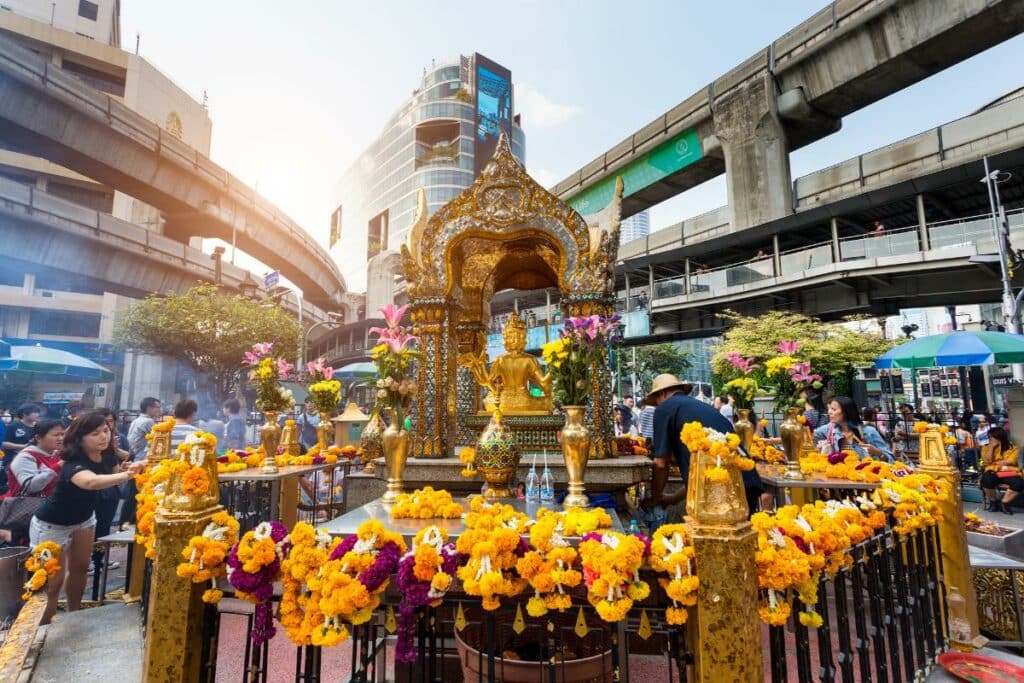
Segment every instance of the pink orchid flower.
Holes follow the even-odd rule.
[[[409,306],[408,304],[399,307],[392,304],[387,304],[379,308],[379,311],[382,315],[388,327],[393,328],[397,327]]]
[[[284,378],[290,375],[295,366],[283,358],[278,358],[276,362],[279,377]]]
[[[730,352],[724,356],[726,360],[738,370],[739,370],[745,374],[749,373],[756,365],[753,358],[745,358],[738,352]]]
[[[800,341],[782,341],[776,347],[779,352],[786,355],[791,355],[797,352],[801,346]]]

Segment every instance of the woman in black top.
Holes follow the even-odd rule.
[[[78,416],[65,433],[62,456],[63,462],[54,493],[38,509],[30,524],[30,541],[33,547],[45,541],[53,541],[62,547],[61,565],[64,569],[49,582],[47,606],[41,624],[48,624],[56,612],[58,598],[67,573],[66,592],[68,612],[80,609],[94,537],[97,492],[130,480],[145,466],[144,462],[115,465],[103,457],[103,451],[110,445],[110,432],[103,413],[96,411]]]

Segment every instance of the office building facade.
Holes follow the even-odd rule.
[[[637,239],[647,237],[650,233],[650,218],[648,209],[640,212],[622,220],[620,226],[620,245]]]
[[[414,219],[418,190],[424,190],[431,214],[469,186],[492,155],[500,132],[508,133],[514,155],[522,163],[525,159],[525,137],[513,110],[513,87],[509,70],[476,53],[426,69],[419,87],[386,123],[380,135],[342,176],[335,189],[336,207],[331,217],[331,250],[352,291],[366,291],[368,261],[385,250],[398,251]]]

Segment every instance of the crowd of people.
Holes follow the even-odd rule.
[[[834,395],[827,402],[816,391],[803,394],[803,417],[816,448],[824,453],[846,450],[855,452],[860,457],[894,462],[898,460],[914,466],[918,460],[919,440],[913,425],[922,421],[946,425],[957,441],[947,448],[968,482],[978,479],[988,510],[1013,514],[1012,504],[1024,490],[1024,466],[1018,448],[1011,442],[1006,414],[976,414],[969,411],[946,414],[922,413],[909,404],[901,404],[890,416],[876,407],[859,408],[852,398]],[[651,391],[638,407],[630,397],[614,404],[615,436],[642,436],[647,440],[654,463],[653,477],[643,504],[645,519],[651,531],[667,521],[667,507],[685,499],[689,454],[678,437],[683,425],[694,420],[721,432],[732,432],[738,416],[733,398],[725,395],[706,401],[690,396],[693,386],[670,375],[661,375],[654,380]],[[775,499],[764,488],[756,471],[743,474],[750,512],[773,508]],[[770,421],[766,426],[752,414],[756,433],[772,445],[780,446],[781,442]],[[671,494],[665,493],[671,464],[678,465],[683,486]]]

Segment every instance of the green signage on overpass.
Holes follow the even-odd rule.
[[[624,185],[623,197],[627,197],[660,180],[698,161],[702,156],[700,141],[695,130],[689,129],[678,134],[627,165],[614,174],[607,177],[569,199],[568,203],[582,215],[592,214],[604,208],[610,204],[614,195],[615,177],[621,175]]]

